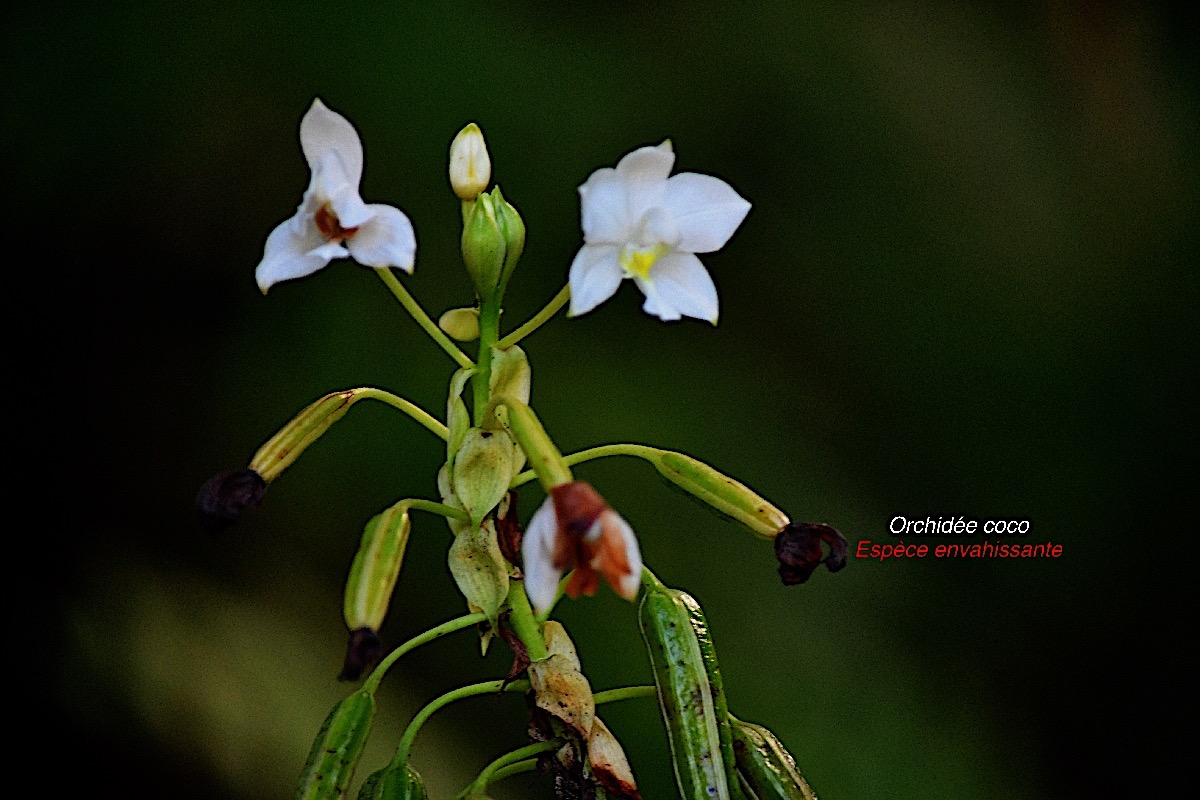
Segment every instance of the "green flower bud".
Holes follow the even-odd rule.
[[[492,197],[482,193],[474,203],[465,221],[461,242],[463,258],[481,301],[492,297],[498,287],[505,262],[506,239],[497,219]]]
[[[681,453],[669,451],[654,451],[645,456],[664,477],[720,512],[741,523],[757,536],[772,541],[790,521],[787,515],[749,488],[701,461]]]
[[[525,242],[526,230],[522,219],[516,209],[503,197],[499,185],[492,192],[493,202],[495,213],[506,243],[506,251],[502,275],[500,281],[501,286],[506,285],[522,254]]]
[[[472,122],[463,128],[457,135],[451,144],[449,160],[449,176],[452,187],[456,195],[464,201],[473,201],[487,188],[491,175],[491,162],[482,133],[477,124]]]
[[[447,310],[438,320],[438,327],[449,336],[461,342],[469,342],[478,339],[480,334],[479,315],[478,309],[473,307],[466,307]]]

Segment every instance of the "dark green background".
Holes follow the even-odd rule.
[[[823,798],[1154,796],[1177,765],[1185,683],[1179,637],[1197,515],[1183,504],[1193,491],[1198,111],[1193,42],[1167,7],[1131,3],[970,5],[950,2],[836,5],[673,3],[566,12],[556,4],[231,4],[49,4],[5,12],[0,54],[10,268],[30,284],[9,297],[23,328],[14,355],[29,365],[12,436],[47,499],[18,483],[10,500],[49,521],[21,531],[9,571],[33,579],[34,623],[18,604],[13,637],[53,723],[40,745],[58,767],[32,775],[54,790],[113,784],[132,797],[287,797],[321,719],[340,695],[341,585],[364,520],[398,497],[432,495],[441,443],[389,408],[359,406],[270,490],[263,507],[219,539],[201,534],[190,504],[209,474],[245,464],[260,442],[306,403],[330,389],[380,384],[439,414],[452,364],[406,317],[370,272],[346,262],[260,297],[252,277],[267,232],[292,212],[308,180],[296,128],[314,95],[352,119],[366,144],[363,198],[403,207],[418,230],[417,273],[403,279],[433,314],[472,300],[457,254],[458,209],[444,176],[448,141],[471,119],[485,129],[497,179],[528,224],[528,246],[505,313],[510,328],[556,293],[579,242],[577,184],[635,147],[672,138],[679,168],[721,175],[755,205],[726,249],[705,258],[721,294],[721,324],[664,324],[643,314],[633,285],[582,319],[559,319],[529,340],[535,406],[564,451],[627,440],[679,448],[728,470],[800,519],[828,521],[856,540],[885,540],[892,515],[1030,518],[1034,540],[1063,543],[1058,561],[857,563],[794,588],[778,584],[770,547],[670,490],[643,464],[612,460],[579,468],[635,527],[649,565],[705,604],[736,713],[775,729]],[[520,700],[471,700],[436,716],[418,740],[414,760],[438,797],[452,796],[493,756],[524,741]],[[412,712],[436,693],[506,671],[503,645],[483,659],[466,633],[409,656],[387,680],[366,769],[383,763]],[[596,689],[650,678],[631,607],[607,592],[560,608]],[[384,636],[389,645],[463,610],[445,566],[446,526],[419,516]],[[603,712],[626,748],[647,799],[674,794],[655,705],[631,700]],[[496,798],[550,797],[545,779],[499,785]],[[521,496],[526,517],[541,499],[533,488]]]

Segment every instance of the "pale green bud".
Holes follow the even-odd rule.
[[[469,342],[478,339],[480,334],[479,309],[472,307],[450,309],[443,313],[438,321],[438,327],[453,339],[463,342]]]
[[[786,514],[749,488],[703,462],[684,454],[670,451],[655,451],[646,457],[664,477],[720,512],[741,523],[756,535],[772,541],[790,521]]]
[[[456,195],[465,202],[473,200],[488,187],[491,175],[491,162],[482,133],[477,124],[472,122],[463,128],[457,135],[451,145],[449,159],[449,176],[452,187]]]
[[[497,622],[498,613],[507,596],[509,587],[509,569],[499,547],[494,523],[489,519],[481,526],[459,531],[449,550],[448,557],[449,569],[459,589],[464,596],[471,611],[485,613],[494,629]]]
[[[467,431],[455,456],[452,472],[452,483],[455,494],[471,518],[474,525],[478,526],[487,515],[503,498],[515,473],[514,466],[514,446],[508,434],[502,430],[491,431],[472,428]]]
[[[492,197],[482,193],[474,203],[465,221],[461,242],[463,258],[480,298],[484,300],[491,298],[499,284],[505,261],[506,240],[497,220]]]

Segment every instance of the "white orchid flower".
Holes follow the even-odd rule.
[[[570,267],[570,316],[585,314],[614,294],[623,279],[632,279],[646,296],[643,310],[664,320],[678,320],[684,315],[717,323],[718,301],[715,284],[696,254],[717,251],[729,240],[752,206],[725,182],[715,177],[694,173],[670,174],[675,158],[668,141],[657,147],[642,147],[624,156],[615,168],[597,169],[580,188],[584,243]]]
[[[642,562],[636,536],[627,522],[608,506],[590,485],[581,481],[574,481],[552,488],[550,494],[528,522],[522,542],[522,555],[525,589],[535,613],[541,614],[553,605],[562,575],[569,570],[575,570],[565,589],[567,595],[574,598],[581,594],[595,595],[601,575],[621,597],[631,600],[636,597],[642,573]]]
[[[311,171],[311,180],[296,214],[276,227],[267,239],[262,260],[256,270],[256,281],[263,294],[276,282],[303,277],[318,271],[335,258],[352,257],[362,265],[375,268],[394,267],[413,272],[416,244],[412,224],[405,214],[393,206],[364,203],[359,194],[363,163],[363,148],[357,132],[349,121],[316,99],[301,122],[300,135],[302,150]]]

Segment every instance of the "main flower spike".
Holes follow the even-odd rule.
[[[643,311],[671,322],[686,316],[717,323],[718,301],[715,284],[696,254],[712,252],[725,246],[752,206],[722,179],[695,173],[670,174],[675,159],[669,141],[656,147],[646,146],[625,155],[615,167],[596,170],[579,189],[584,243],[570,267],[570,316],[584,314],[612,296],[626,277],[632,279],[646,296]]]
[[[586,482],[573,481],[551,488],[550,494],[531,518],[524,534],[522,549],[526,592],[535,611],[540,615],[553,605],[559,581],[564,573],[573,569],[574,573],[564,589],[572,599],[580,594],[594,595],[598,588],[600,574],[624,599],[633,600],[637,593],[643,568],[636,536],[628,523],[609,507],[596,491]]]
[[[363,165],[363,148],[357,132],[347,119],[315,99],[300,125],[300,139],[303,153],[311,171],[311,180],[296,214],[276,227],[267,239],[262,260],[256,270],[256,282],[264,294],[277,282],[303,277],[318,271],[335,258],[352,257],[362,265],[375,268],[396,267],[411,273],[414,266],[416,243],[412,224],[405,214],[393,206],[364,203],[359,194]]]

